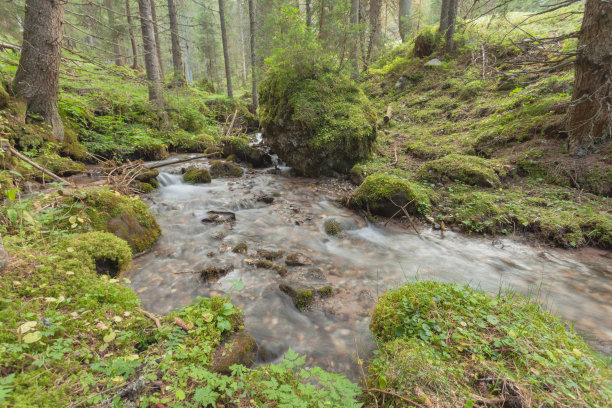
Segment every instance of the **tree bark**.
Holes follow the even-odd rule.
[[[598,145],[612,138],[612,2],[608,0],[587,0],[582,25],[579,36],[578,55],[575,64],[575,78],[571,105],[568,114],[570,154],[581,155],[596,152]]]
[[[257,109],[258,105],[258,89],[257,66],[256,62],[255,39],[255,15],[254,0],[248,0],[249,12],[250,45],[251,57],[252,84],[252,96],[254,108]]]
[[[115,13],[113,9],[113,0],[105,0],[105,6],[107,13],[107,20],[110,32],[110,38],[112,39],[114,51],[115,59],[115,65],[119,66],[123,66],[123,57],[121,51],[120,40],[116,24],[115,23]]]
[[[64,128],[58,111],[59,79],[59,73],[63,35],[64,1],[60,0],[26,0],[22,49],[18,69],[14,81],[13,88],[16,95],[25,101],[28,114],[36,114],[42,116],[43,120],[51,126],[55,139],[61,142],[64,138]]]
[[[306,26],[308,27],[312,27],[312,17],[311,4],[311,0],[306,0],[305,8],[306,10]]]
[[[399,0],[399,33],[403,43],[407,41],[408,34],[411,29],[411,18],[412,0]]]
[[[168,8],[171,36],[171,43],[174,74],[174,81],[177,86],[182,87],[185,83],[185,70],[180,43],[179,32],[179,27],[177,15],[177,9],[174,0],[168,0]]]
[[[381,44],[381,22],[382,0],[370,0],[369,18],[370,22],[370,36],[368,49],[367,58],[368,63],[375,59],[380,48]]]
[[[441,8],[441,12],[438,32],[439,32],[441,36],[445,36],[446,30],[447,32],[448,24],[449,4],[451,0],[442,0]]]
[[[243,18],[242,0],[237,0],[237,16],[239,28],[240,40],[240,48],[242,64],[241,63],[242,73],[242,85],[246,87],[247,77],[248,76],[247,69],[247,62],[244,37]]]
[[[224,0],[218,0],[220,21],[221,34],[222,38],[222,45],[223,49],[225,70],[227,89],[227,93],[230,98],[233,97],[233,93],[231,79],[231,67],[229,57],[229,52],[228,48],[226,28],[225,23]]]
[[[351,0],[351,11],[350,11],[352,35],[351,36],[352,46],[351,57],[353,62],[353,66],[352,79],[358,82],[360,73],[359,62],[359,31],[358,33],[359,25],[359,14],[360,0]]]
[[[132,20],[130,6],[130,0],[125,0],[126,8],[126,13],[128,24],[128,30],[132,49],[133,59],[132,68],[139,70],[138,57],[138,51],[135,37],[134,33]]]
[[[458,6],[458,0],[448,0],[449,3],[447,23],[448,25],[445,34],[445,53],[452,53],[454,49],[454,38],[456,23],[457,14]]]
[[[325,0],[321,0],[320,3],[319,25],[319,30],[318,37],[320,38],[324,38],[323,30],[324,26],[325,16]]]
[[[149,100],[162,110],[163,106],[163,101],[158,62],[150,4],[150,0],[138,0],[139,10],[140,14],[144,53],[145,67],[147,75],[149,92]]]
[[[156,10],[155,0],[150,0],[151,11],[152,21],[154,32],[156,51],[156,55],[158,62],[159,71],[160,79],[163,81],[165,77],[164,73],[161,46],[159,37],[159,33]]]

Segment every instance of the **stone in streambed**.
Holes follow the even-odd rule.
[[[197,168],[192,166],[187,169],[184,174],[183,178],[185,182],[191,184],[210,183],[212,179],[210,174],[208,170],[204,169]]]
[[[212,178],[234,178],[243,176],[243,171],[241,167],[237,164],[225,161],[211,161],[210,172]]]
[[[295,253],[288,255],[285,261],[286,265],[289,266],[301,266],[310,265],[313,263],[312,262],[309,258],[302,254],[298,253]]]
[[[243,331],[239,331],[231,335],[215,349],[212,360],[211,370],[216,373],[227,374],[231,373],[230,367],[234,365],[243,365],[250,368],[256,359],[257,347],[256,340]]]

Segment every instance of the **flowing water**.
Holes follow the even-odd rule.
[[[595,347],[609,355],[612,349],[612,268],[609,253],[592,250],[584,257],[578,253],[536,248],[518,244],[508,239],[496,240],[469,237],[449,232],[442,237],[439,231],[422,230],[421,235],[397,226],[370,225],[359,216],[336,204],[334,200],[344,193],[342,185],[329,180],[291,178],[283,168],[273,174],[265,170],[249,171],[240,179],[215,179],[211,184],[191,185],[183,184],[180,169],[190,165],[207,166],[206,160],[165,167],[159,178],[161,187],[146,199],[162,228],[162,236],[150,252],[134,260],[131,271],[126,275],[147,309],[163,314],[189,303],[197,296],[230,294],[234,302],[244,310],[246,330],[259,342],[259,363],[276,362],[289,347],[308,356],[307,362],[357,378],[356,354],[366,358],[375,347],[368,328],[369,316],[378,296],[394,286],[419,278],[470,284],[491,293],[510,288],[524,294],[534,294],[553,311],[576,323],[576,327],[590,338]],[[330,298],[318,300],[310,310],[303,312],[297,310],[288,296],[279,290],[279,282],[296,282],[317,287],[331,283],[337,293]],[[256,249],[282,250],[287,254],[299,252],[312,260],[312,266],[289,267],[289,274],[282,279],[275,271],[255,268]],[[233,271],[213,282],[207,282],[190,272],[227,264],[234,264]],[[216,224],[200,222],[211,210],[230,211],[236,214],[236,222]],[[342,234],[332,237],[325,233],[323,225],[327,219],[335,219],[345,228]],[[231,250],[237,243],[248,244],[249,254],[235,254]],[[241,278],[245,288],[235,292],[233,283]],[[258,200],[263,195],[275,198],[271,205]]]

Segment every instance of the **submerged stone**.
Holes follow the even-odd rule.
[[[291,266],[299,266],[310,265],[313,263],[312,262],[309,258],[302,254],[298,253],[295,253],[288,255],[285,261],[286,265]]]

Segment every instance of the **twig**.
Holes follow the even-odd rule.
[[[147,164],[143,165],[148,169],[153,169],[167,166],[175,164],[182,163],[190,161],[199,159],[206,158],[216,155],[218,153],[209,153],[211,154],[201,155],[197,156],[178,160],[170,162],[166,162],[151,164]]]
[[[227,136],[229,136],[230,135],[234,125],[237,114],[237,108],[234,113],[233,117],[227,132],[226,135]]]
[[[173,272],[173,274],[177,275],[188,274],[195,274],[202,273],[199,271],[181,271],[177,272]]]
[[[187,332],[190,330],[187,324],[181,319],[177,317],[174,317],[173,321],[180,327]]]
[[[0,49],[8,49],[16,51],[21,51],[21,47],[19,47],[19,46],[6,43],[1,43],[0,41]]]
[[[374,388],[362,388],[362,392],[367,392],[372,393],[376,392],[392,396],[414,405],[420,408],[428,408],[424,406],[398,394],[390,391],[382,390]]]
[[[97,396],[105,394],[119,389],[124,388],[130,385],[136,381],[134,381],[127,385],[121,385],[105,390],[101,391],[86,398],[77,403],[73,404],[70,405],[69,408],[75,408],[83,404],[89,400]]]
[[[160,320],[153,314],[147,311],[137,307],[137,308],[134,309],[150,319],[154,322],[157,328],[160,328],[161,326]]]
[[[406,208],[410,203],[410,202],[406,204],[406,205],[402,207],[397,204],[391,199],[388,200],[392,201],[390,202],[402,210],[405,214],[408,219],[408,220],[415,231],[419,237],[420,238],[422,239],[421,235],[413,221],[406,209]],[[411,202],[414,201],[413,199]]]
[[[393,164],[392,162],[392,165],[396,165],[398,163],[397,148],[397,142],[395,142],[394,147],[394,152],[395,160]]]
[[[51,172],[42,167],[26,157],[11,147],[10,146],[6,146],[9,152],[42,172],[57,181],[68,185],[72,185],[71,183]]]

